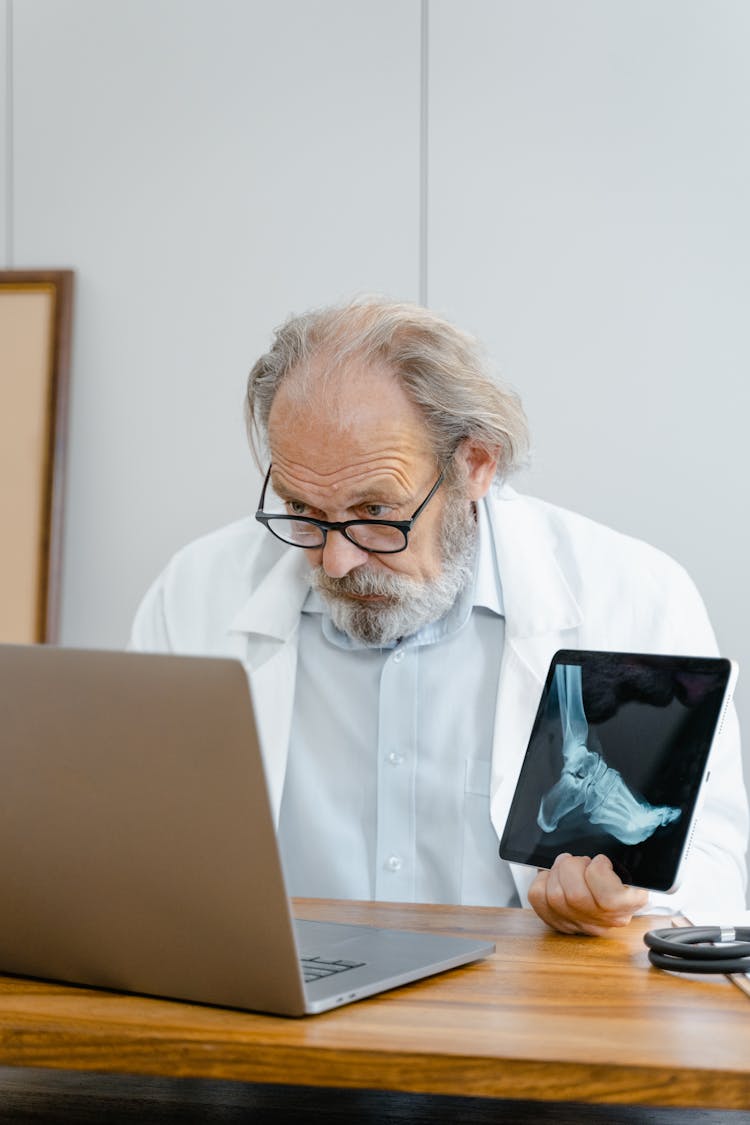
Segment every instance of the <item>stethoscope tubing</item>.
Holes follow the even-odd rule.
[[[650,931],[644,935],[644,941],[649,949],[649,962],[657,968],[680,972],[709,974],[750,973],[750,927],[731,928],[687,926]]]

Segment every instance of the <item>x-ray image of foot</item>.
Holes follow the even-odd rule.
[[[554,832],[562,818],[575,809],[581,810],[591,824],[600,826],[626,845],[643,842],[659,828],[680,819],[681,809],[668,806],[655,806],[631,791],[618,771],[608,766],[600,754],[589,748],[589,728],[584,709],[582,693],[582,668],[577,665],[559,665],[555,672],[555,685],[557,690],[563,734],[563,768],[560,778],[541,800],[537,821],[544,832]]]

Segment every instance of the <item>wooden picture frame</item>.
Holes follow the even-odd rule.
[[[59,627],[65,448],[71,341],[74,272],[70,270],[0,270],[0,523],[3,546],[0,555],[0,642],[20,643],[57,642]]]

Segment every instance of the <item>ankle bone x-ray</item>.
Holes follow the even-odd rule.
[[[618,770],[609,766],[604,759],[595,733],[590,731],[584,708],[582,685],[582,668],[577,665],[559,665],[554,673],[563,735],[562,753],[563,763],[561,775],[553,786],[541,799],[537,822],[544,832],[553,832],[563,817],[578,809],[592,825],[597,825],[625,844],[636,844],[645,840],[659,828],[680,819],[681,809],[666,805],[654,806],[627,785]]]

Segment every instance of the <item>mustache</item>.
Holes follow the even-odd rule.
[[[356,569],[341,577],[330,577],[320,565],[311,571],[311,584],[317,591],[335,597],[345,597],[349,596],[360,597],[374,596],[390,598],[397,600],[409,592],[413,583],[408,577],[371,570],[366,567]]]

